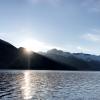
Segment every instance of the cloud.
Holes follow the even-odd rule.
[[[76,0],[77,3],[81,3],[79,4],[87,10],[87,11],[92,12],[100,12],[100,0]],[[70,2],[68,1],[74,2],[74,0],[25,0],[33,4],[37,4],[42,3],[50,4],[54,6],[56,6],[61,5],[65,3],[65,1],[66,1]]]
[[[91,33],[89,33],[82,35],[82,37],[83,39],[95,42],[100,42],[100,35]]]
[[[83,0],[82,2],[82,6],[86,8],[87,9],[89,10],[87,11],[94,12],[100,12],[100,0]]]
[[[0,33],[0,39],[5,39],[7,37],[7,33],[1,32]]]
[[[62,0],[26,0],[29,2],[35,4],[42,3],[46,3],[54,5],[60,4]]]
[[[8,33],[0,32],[0,36],[7,34]]]
[[[96,55],[100,55],[100,51],[99,48],[93,49],[95,47],[90,47],[84,46],[80,45],[82,46],[78,46],[76,47],[76,51],[79,53],[84,53]]]
[[[98,29],[92,29],[91,31],[86,33],[82,35],[81,34],[81,39],[87,40],[90,41],[95,42],[97,42],[95,43],[100,42],[100,30]]]
[[[78,52],[82,52],[85,53],[83,52],[88,53],[92,51],[88,48],[81,46],[77,46],[76,49]]]

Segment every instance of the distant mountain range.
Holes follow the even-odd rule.
[[[53,49],[51,50],[50,50],[45,53],[44,52],[40,52],[40,54],[45,56],[51,59],[53,59],[53,60],[64,64],[67,65],[71,66],[77,69],[78,70],[93,70],[98,71],[99,70],[100,72],[100,56],[93,55],[89,54],[79,53],[75,53],[65,52],[61,50]]]
[[[81,53],[72,53],[61,51],[62,50],[53,49],[46,52],[42,52],[36,53],[32,51],[33,52],[29,53],[25,52],[25,48],[22,47],[18,48],[15,47],[9,43],[2,40],[0,40],[0,69],[26,69],[43,70],[91,70],[100,71],[100,56],[93,55]]]

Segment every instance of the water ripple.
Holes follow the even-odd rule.
[[[0,71],[0,100],[100,100],[100,73],[98,72],[56,72],[52,71],[54,72],[30,71]]]

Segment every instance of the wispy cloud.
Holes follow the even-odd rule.
[[[89,53],[91,50],[88,48],[81,46],[77,46],[76,49],[78,52]]]
[[[80,2],[82,6],[83,7],[89,11],[90,12],[100,12],[100,0],[76,0],[76,2]],[[56,6],[59,5],[63,4],[66,2],[64,1],[69,1],[73,2],[75,0],[25,0],[33,4],[45,3],[50,4],[55,6],[56,4]]]
[[[95,47],[90,47],[79,45],[81,46],[77,46],[76,49],[76,51],[79,53],[84,53],[96,55],[100,55],[100,51],[99,48],[95,49],[92,49]]]
[[[85,34],[81,37],[83,38],[90,41],[96,42],[100,41],[100,35],[91,33],[86,33],[88,34]]]
[[[81,39],[83,39],[94,42],[100,42],[100,30],[95,29],[90,32],[84,33],[86,34],[81,35]]]
[[[0,33],[0,39],[4,39],[7,35],[7,33],[1,32]]]
[[[82,2],[82,6],[86,8],[87,9],[89,10],[87,11],[94,12],[100,12],[100,0],[83,0]]]
[[[63,0],[25,0],[27,1],[34,4],[43,3],[48,3],[49,4],[56,5],[60,4]]]

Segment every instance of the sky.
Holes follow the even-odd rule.
[[[95,54],[100,55],[100,45],[99,47],[100,41],[100,0],[0,0],[0,39],[2,39],[9,42],[15,46],[18,47],[28,47],[32,48],[33,51],[46,51],[50,49],[55,48],[63,50],[67,52],[79,52],[84,53]]]

